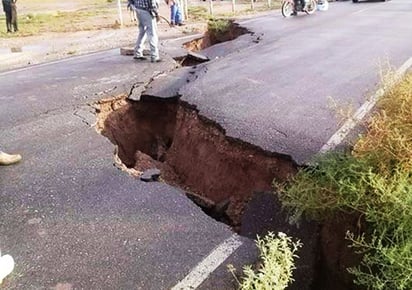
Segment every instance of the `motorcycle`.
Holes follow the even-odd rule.
[[[300,0],[299,3],[295,8],[295,1],[293,0],[283,0],[282,5],[281,11],[283,16],[285,17],[289,17],[298,13],[296,12],[304,12],[308,14],[312,14],[316,11],[317,7],[317,1],[315,0],[308,0],[304,1],[306,2],[304,6],[302,7]]]

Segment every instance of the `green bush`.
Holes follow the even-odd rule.
[[[290,213],[290,218],[292,222],[296,222],[304,215],[309,218],[319,220],[328,218],[337,211],[341,211],[349,213],[360,211],[363,203],[368,202],[364,200],[366,192],[369,190],[369,180],[373,179],[375,175],[368,163],[343,153],[329,153],[316,160],[316,166],[310,167],[299,171],[290,183],[286,184],[280,184],[274,183],[275,188],[278,193],[284,207],[288,209]]]
[[[352,247],[363,256],[360,266],[348,270],[355,275],[355,283],[365,286],[369,289],[385,289],[389,290],[398,289],[412,289],[412,173],[399,169],[394,169],[391,176],[381,175],[369,163],[369,159],[356,158],[348,154],[328,154],[318,160],[317,166],[300,171],[289,186],[277,186],[282,204],[291,211],[292,220],[296,222],[302,215],[320,221],[324,221],[333,217],[334,213],[341,212],[362,216],[366,223],[366,232],[358,236],[348,232],[347,238],[352,241]]]
[[[278,233],[277,238],[273,233],[269,233],[262,239],[258,237],[256,243],[260,253],[261,264],[257,271],[253,270],[252,266],[245,266],[243,270],[244,276],[239,283],[240,289],[245,290],[281,290],[286,289],[287,286],[293,282],[292,273],[295,268],[294,263],[294,259],[298,257],[295,253],[302,245],[299,241],[294,242],[290,237],[283,233]],[[233,267],[228,267],[233,274],[235,270]]]
[[[361,265],[347,270],[355,276],[355,283],[363,286],[367,289],[390,290],[412,290],[412,109],[412,76],[408,75],[405,80],[387,93],[379,103],[378,110],[372,118],[367,132],[356,144],[352,153],[329,153],[319,157],[313,166],[303,169],[287,184],[274,184],[284,207],[289,210],[292,221],[296,222],[303,216],[321,221],[332,218],[335,214],[343,212],[348,214],[362,217],[364,232],[359,235],[348,233],[347,237],[351,242],[351,247],[362,256]]]
[[[358,253],[363,255],[361,265],[347,270],[356,277],[354,282],[359,285],[366,286],[367,289],[390,290],[388,289],[407,290],[412,289],[412,236],[399,235],[395,237],[390,237],[390,235],[376,231],[367,240],[364,235],[356,238],[352,233],[347,233],[347,238],[352,242],[352,246]]]
[[[229,31],[233,21],[227,19],[217,18],[210,18],[208,22],[208,32],[214,34],[224,34],[228,32]]]

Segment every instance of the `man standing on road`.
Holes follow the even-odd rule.
[[[138,37],[136,43],[135,50],[134,59],[140,60],[144,60],[145,58],[143,55],[143,46],[147,36],[149,41],[150,49],[151,62],[160,62],[161,60],[159,56],[158,43],[157,27],[158,13],[158,8],[159,6],[157,0],[128,0],[128,7],[130,7],[136,11],[139,22],[139,32]]]
[[[11,33],[12,32],[12,28],[14,28],[14,32],[18,32],[17,21],[17,11],[16,4],[17,0],[2,0],[3,9],[6,15],[6,19],[7,33]]]
[[[0,165],[10,165],[18,162],[22,159],[21,155],[17,154],[8,154],[4,152],[1,151],[1,148],[0,151]]]

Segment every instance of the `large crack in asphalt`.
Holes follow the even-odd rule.
[[[290,289],[311,289],[318,272],[318,225],[302,221],[299,228],[287,222],[286,213],[281,210],[272,188],[273,178],[282,183],[297,172],[297,164],[288,156],[266,151],[252,144],[227,136],[223,127],[214,121],[202,116],[196,108],[176,97],[170,98],[160,98],[145,96],[138,101],[128,100],[125,95],[118,98],[103,100],[96,106],[98,114],[97,130],[116,145],[115,156],[115,166],[142,180],[148,171],[159,171],[160,180],[183,190],[189,198],[211,217],[230,226],[239,234],[254,239],[257,233],[263,234],[267,230],[284,231],[302,240],[306,247],[300,252],[295,273],[296,286]],[[260,223],[256,232],[255,223]]]
[[[318,289],[317,285],[324,280],[325,274],[337,270],[320,254],[322,245],[330,243],[328,234],[326,238],[319,234],[321,227],[317,224],[303,220],[299,226],[288,224],[287,213],[283,211],[272,187],[273,181],[285,182],[298,171],[298,166],[290,156],[273,152],[266,151],[255,145],[227,135],[225,129],[217,122],[201,114],[197,107],[183,100],[179,92],[181,87],[207,73],[208,69],[206,63],[167,72],[159,72],[147,82],[133,85],[128,94],[101,100],[94,105],[97,115],[96,130],[115,144],[114,164],[122,170],[144,181],[162,181],[183,190],[189,198],[211,217],[230,226],[239,234],[252,239],[269,231],[282,231],[301,240],[305,246],[300,252],[294,276],[296,281],[290,289]],[[182,66],[199,62],[192,56],[189,61],[182,61]],[[346,285],[340,279],[338,284]]]
[[[341,224],[328,221],[325,226],[303,220],[299,226],[288,224],[286,215],[274,194],[272,186],[273,180],[284,182],[297,172],[298,166],[290,156],[266,151],[253,144],[228,136],[221,124],[202,115],[195,106],[182,100],[179,94],[179,86],[198,79],[200,75],[207,73],[207,66],[191,66],[203,62],[200,54],[178,60],[182,66],[188,65],[193,67],[182,74],[177,73],[169,78],[175,86],[160,91],[166,95],[144,93],[158,77],[167,73],[159,74],[146,83],[139,83],[132,87],[129,94],[102,100],[95,106],[97,117],[96,130],[116,145],[115,156],[115,166],[143,180],[161,180],[173,186],[181,188],[192,201],[202,208],[205,213],[217,220],[228,224],[237,232],[249,238],[255,238],[257,233],[264,234],[268,231],[283,231],[302,240],[305,246],[299,254],[294,276],[296,281],[291,289],[319,289],[319,285],[327,284],[342,289],[351,284],[340,267],[341,256],[347,256],[346,245],[339,244],[340,238],[334,232],[344,228]],[[196,40],[190,44],[195,48],[202,48],[203,42]],[[152,172],[152,178],[147,179],[147,172]],[[169,92],[174,92],[175,96],[169,96]],[[321,289],[332,289],[328,286]]]
[[[246,203],[250,200],[254,193],[271,191],[273,179],[284,181],[297,170],[296,165],[290,157],[265,151],[251,144],[226,136],[225,131],[219,124],[199,114],[196,108],[176,97],[167,99],[151,97],[146,97],[139,101],[129,100],[123,97],[99,102],[97,130],[118,147],[117,153],[119,158],[126,167],[141,173],[155,168],[160,170],[162,179],[169,184],[182,188],[193,201],[200,206],[209,215],[238,229]]]
[[[146,83],[139,83],[132,86],[128,95],[101,100],[95,107],[98,115],[96,127],[98,132],[107,137],[116,147],[116,165],[134,175],[139,176],[153,169],[160,170],[161,179],[170,184],[181,188],[186,192],[188,197],[198,205],[209,215],[216,219],[232,226],[238,232],[245,206],[255,193],[271,191],[273,179],[282,182],[297,171],[297,166],[290,157],[272,152],[268,152],[252,144],[227,136],[224,128],[214,121],[202,116],[194,106],[181,100],[178,95],[165,98],[155,96],[141,95],[156,78],[167,73],[163,72],[153,77]],[[231,21],[226,31],[206,32],[204,37],[184,44],[185,48],[192,52],[219,43],[232,40],[245,33],[253,33]]]

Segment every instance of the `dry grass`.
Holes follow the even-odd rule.
[[[18,16],[19,32],[14,34],[7,34],[5,28],[0,26],[0,37],[6,38],[13,37],[17,37],[34,35],[51,32],[70,32],[86,30],[95,30],[109,28],[118,28],[118,13],[116,3],[105,0],[88,0],[80,1],[60,2],[48,0],[44,1],[35,0],[28,2],[22,2],[18,4]],[[0,16],[0,22],[5,23],[5,15]],[[126,11],[123,13],[126,15]]]
[[[96,30],[119,27],[117,0],[80,0],[66,1],[44,0],[45,1],[36,0],[18,2],[18,11],[19,33],[11,34],[7,34],[5,25],[1,25],[5,20],[4,14],[0,15],[0,38],[7,38],[36,35],[51,32],[69,32],[89,30]],[[246,15],[256,14],[260,12],[278,8],[280,3],[279,0],[273,0],[270,9],[266,1],[259,1],[254,4],[255,8],[252,12],[250,1],[245,0],[243,1],[237,1],[236,12],[232,13],[232,6],[231,1],[214,1],[213,6],[214,14],[210,15],[209,2],[205,1],[195,1],[189,2],[189,17],[187,22],[197,23],[202,22],[206,23],[210,17],[231,18]],[[168,9],[162,0],[161,3],[161,14],[168,17]],[[123,17],[127,19],[129,14],[126,10],[126,2],[122,0],[123,13]],[[128,25],[134,24],[127,21],[124,22]]]
[[[388,91],[382,99],[378,103],[378,110],[369,122],[368,133],[358,141],[354,148],[354,156],[367,156],[372,159],[373,163],[383,172],[391,172],[394,166],[400,166],[406,170],[412,170],[412,74],[408,74],[403,81]]]
[[[351,242],[351,247],[362,256],[361,265],[348,270],[354,275],[356,284],[363,285],[365,289],[388,290],[407,290],[412,289],[412,134],[412,74],[408,74],[400,83],[384,82],[387,92],[379,101],[376,110],[368,122],[368,129],[364,136],[356,143],[352,154],[342,153],[331,153],[320,156],[316,166],[305,168],[298,173],[290,184],[278,186],[280,198],[284,206],[290,210],[294,222],[303,215],[324,221],[335,216],[336,212],[362,216],[361,226],[365,231],[359,234],[348,233],[347,237]]]

